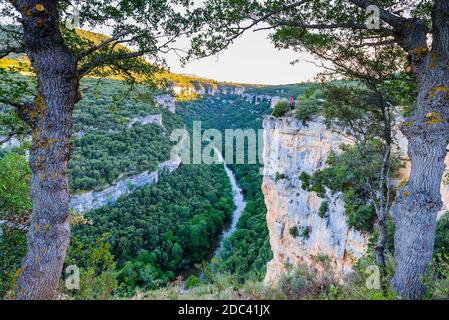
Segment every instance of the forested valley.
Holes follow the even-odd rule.
[[[176,299],[303,300],[449,300],[449,42],[449,0],[391,1],[372,0],[202,1],[70,1],[0,0],[0,300]],[[232,158],[227,155],[229,144],[233,150]],[[274,46],[263,47],[265,39]]]

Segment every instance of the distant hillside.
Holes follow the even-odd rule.
[[[168,71],[159,75],[160,79],[165,81],[170,84],[171,88],[179,100],[189,100],[200,95],[220,93],[242,94],[245,92],[255,95],[286,96],[296,96],[303,91],[297,84],[288,85],[274,86],[259,84],[246,84],[230,82],[220,82],[215,80],[187,74],[176,74]],[[12,54],[0,60],[0,68],[4,68],[13,67],[25,74],[31,73],[30,64],[27,56],[23,54]],[[94,44],[97,44],[109,38],[106,35],[86,30],[76,29],[77,35]],[[117,44],[116,49],[126,49],[122,46]],[[5,37],[0,33],[0,41]]]

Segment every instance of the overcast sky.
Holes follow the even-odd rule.
[[[313,79],[316,74],[320,72],[320,68],[311,63],[307,62],[314,59],[308,55],[295,53],[291,50],[277,50],[267,37],[269,33],[268,31],[259,31],[257,32],[248,32],[238,39],[227,50],[220,53],[219,55],[195,61],[190,63],[184,68],[182,68],[178,57],[174,54],[170,54],[166,58],[172,72],[181,73],[192,74],[221,81],[230,81],[242,83],[273,84],[288,84],[301,82]],[[297,58],[301,58],[301,62],[294,65],[289,63]]]

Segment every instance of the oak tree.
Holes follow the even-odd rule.
[[[72,116],[75,105],[82,97],[79,91],[80,79],[86,76],[119,77],[131,82],[138,81],[154,85],[157,73],[163,64],[160,53],[172,50],[174,41],[194,27],[194,23],[189,20],[190,2],[185,0],[146,1],[113,0],[71,1],[39,0],[1,0],[0,4],[1,34],[0,59],[25,54],[29,61],[32,75],[36,81],[36,86],[28,85],[10,86],[21,90],[0,90],[0,103],[15,108],[19,117],[28,125],[32,135],[29,159],[31,171],[31,187],[32,213],[29,225],[27,254],[17,274],[16,299],[46,299],[55,298],[70,236],[69,218],[70,200],[67,182],[67,166],[72,150],[71,138]],[[93,33],[87,33],[75,28],[80,28],[103,31],[112,36],[106,37]],[[24,80],[1,72],[1,77],[20,81]]]
[[[442,207],[440,187],[445,167],[444,163],[449,137],[449,0],[300,0],[234,1],[208,0],[201,14],[205,18],[204,31],[194,42],[193,54],[200,56],[212,55],[227,47],[242,34],[249,30],[273,30],[272,38],[287,47],[298,50],[313,46],[327,48],[330,52],[337,45],[351,40],[355,46],[376,47],[395,45],[407,56],[408,63],[404,68],[414,80],[417,86],[416,106],[401,126],[401,130],[408,140],[408,153],[412,166],[409,180],[396,197],[392,210],[395,227],[395,248],[396,270],[391,284],[398,295],[407,299],[421,298],[424,291],[422,280],[427,264],[432,260],[437,214]],[[293,44],[282,40],[285,35],[296,40]]]

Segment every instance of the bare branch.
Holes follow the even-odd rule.
[[[135,58],[143,56],[146,53],[141,51],[137,51],[135,52],[123,53],[113,54],[109,56],[102,56],[96,57],[84,65],[78,70],[78,74],[80,78],[84,76],[88,73],[90,72],[94,69],[115,61],[120,60]]]

